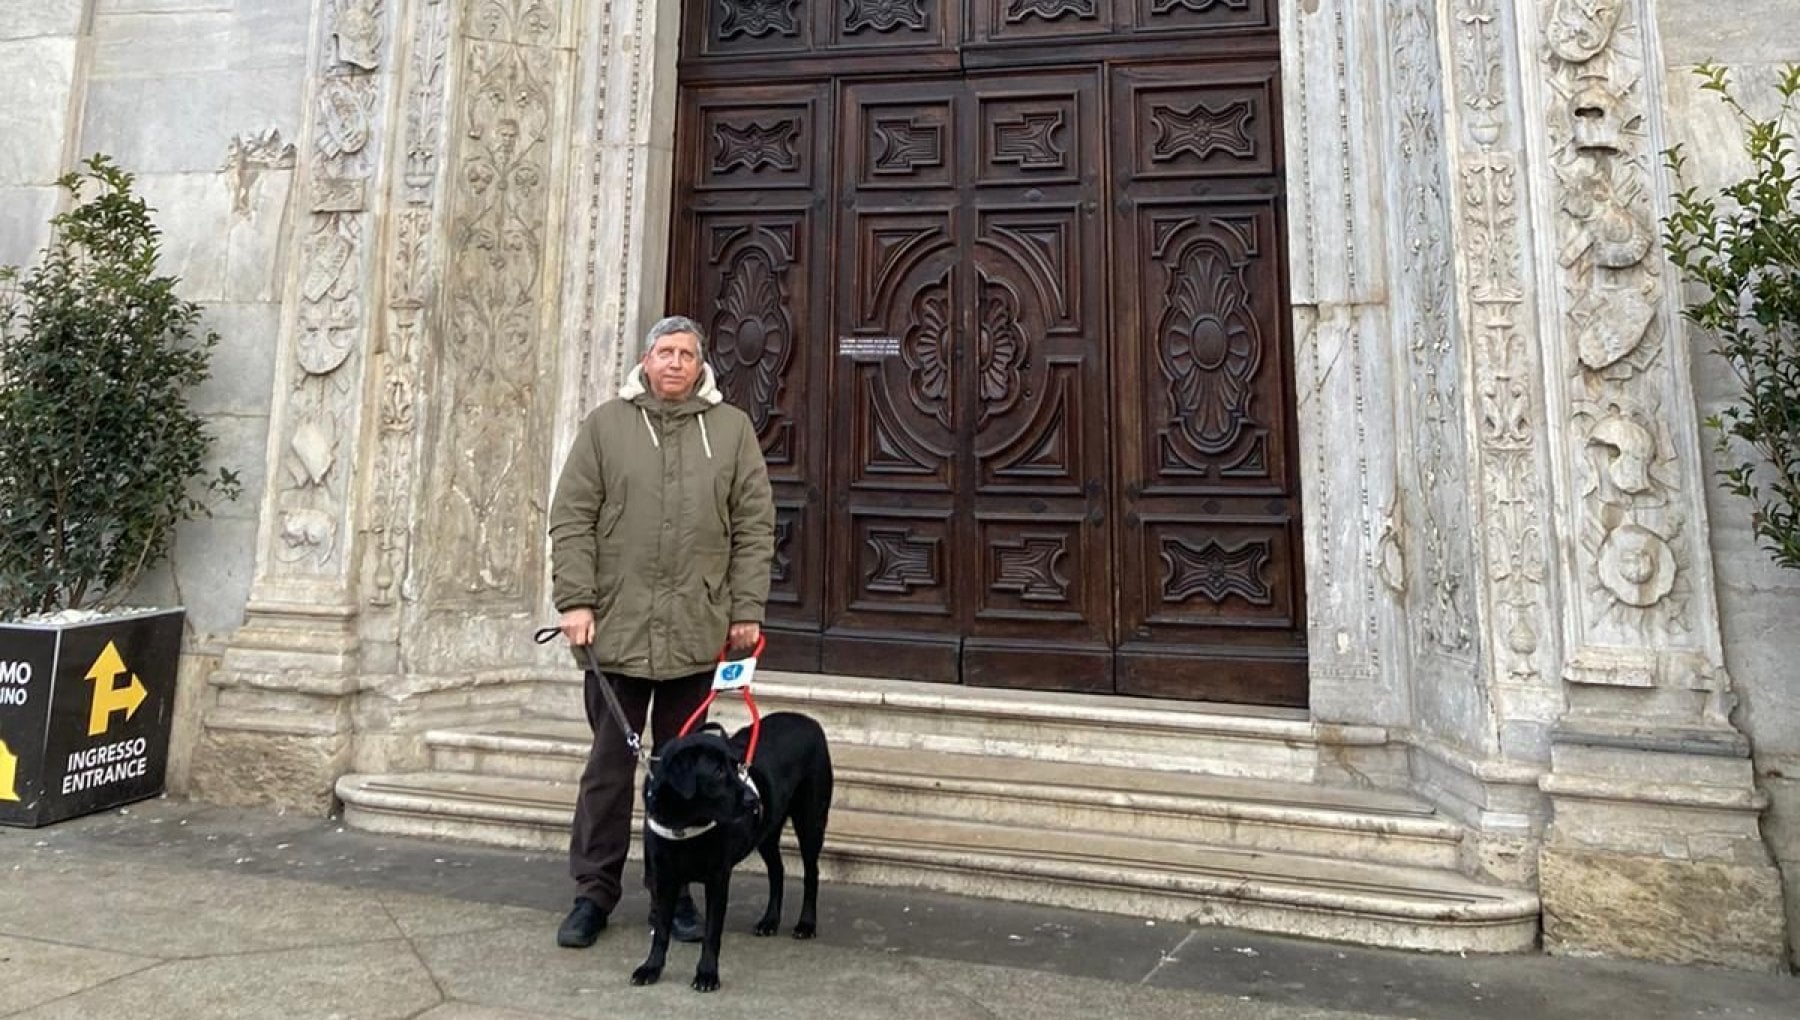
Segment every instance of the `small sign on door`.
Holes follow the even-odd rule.
[[[838,356],[846,356],[858,361],[878,360],[899,356],[901,352],[901,338],[892,336],[838,336]]]

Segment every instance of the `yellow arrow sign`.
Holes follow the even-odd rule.
[[[85,677],[94,684],[88,730],[89,736],[100,736],[110,728],[110,717],[115,712],[124,711],[127,719],[131,718],[147,696],[147,691],[137,676],[130,674],[114,643],[109,641]],[[118,686],[117,679],[122,676],[130,677],[124,686]]]
[[[17,759],[4,740],[0,740],[0,801],[17,802],[21,799],[17,792]]]

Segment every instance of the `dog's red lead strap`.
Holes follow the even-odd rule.
[[[741,692],[751,716],[751,730],[744,765],[749,766],[754,760],[760,734],[760,714],[749,687],[743,687]],[[688,718],[679,731],[678,736],[687,736],[695,725],[705,714],[717,695],[717,691],[710,690],[701,704]]]
[[[760,733],[760,715],[749,687],[745,686],[742,690],[743,697],[752,719],[750,736],[748,741],[745,762],[747,768],[754,760]]]

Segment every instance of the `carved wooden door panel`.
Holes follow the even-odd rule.
[[[767,620],[782,636],[772,644],[771,665],[794,669],[819,669],[819,631],[823,625],[824,527],[821,488],[828,431],[820,427],[826,416],[829,325],[824,281],[829,279],[830,245],[818,239],[829,220],[822,195],[831,180],[829,90],[818,85],[690,88],[682,93],[680,148],[689,156],[678,165],[678,194],[684,197],[676,216],[671,264],[671,308],[686,310],[708,328],[710,358],[728,400],[751,415],[768,465],[777,509],[776,545]]]
[[[1119,440],[1116,497],[1123,520],[1118,544],[1120,622],[1118,685],[1122,692],[1303,705],[1306,690],[1301,552],[1289,351],[1282,298],[1284,265],[1278,169],[1277,66],[1272,62],[1203,68],[1123,68],[1112,71],[1113,175],[1120,208],[1114,227],[1114,332],[1120,339]]]
[[[833,560],[847,568],[834,575],[824,661],[828,670],[1088,690],[1111,689],[1110,550],[1106,535],[1104,416],[1107,374],[1100,341],[1103,304],[1099,219],[1098,72],[1092,70],[846,86],[842,93],[840,241],[835,420],[851,426],[843,442],[835,443]]]
[[[1109,467],[1105,425],[1109,374],[1103,266],[1104,236],[1099,199],[1104,168],[1099,69],[973,76],[969,80],[965,204],[969,234],[964,261],[970,295],[962,328],[967,353],[961,363],[971,408],[967,427],[972,464],[967,511],[971,528],[961,592],[968,602],[962,679],[967,683],[1081,690],[1112,690],[1112,563],[1105,491]]]
[[[753,413],[772,470],[780,516],[771,616],[773,665],[854,674],[1278,704],[1305,702],[1304,612],[1283,245],[1277,46],[1273,0],[685,0],[671,307],[696,311],[715,336],[714,359],[731,399]]]
[[[954,580],[967,530],[958,513],[959,493],[967,480],[958,440],[969,411],[958,366],[961,339],[956,320],[969,297],[960,262],[965,240],[956,165],[960,83],[954,80],[900,85],[849,85],[841,92],[838,166],[845,197],[839,207],[838,260],[834,278],[837,352],[833,381],[831,560],[836,566],[827,580],[830,627],[822,660],[826,671],[955,681],[960,671],[962,609]]]

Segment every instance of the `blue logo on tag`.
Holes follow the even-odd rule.
[[[733,663],[725,666],[721,672],[721,679],[726,682],[732,682],[737,680],[742,675],[743,667],[739,664]]]

